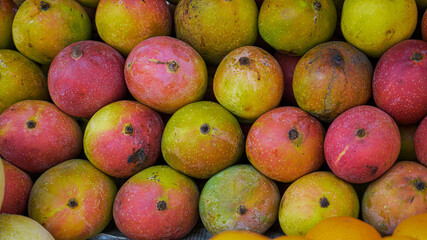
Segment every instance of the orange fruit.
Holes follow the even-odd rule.
[[[385,240],[417,240],[416,238],[405,236],[388,236],[381,239]]]
[[[393,233],[393,236],[406,236],[414,238],[418,240],[427,240],[427,211],[426,213],[418,214],[410,217],[401,222],[395,229]]]
[[[309,240],[309,239],[303,236],[282,236],[278,237],[273,239],[274,240]]]
[[[323,220],[314,226],[306,235],[307,238],[314,240],[354,240],[370,240],[381,239],[381,236],[374,227],[356,218],[343,216],[339,216],[337,217],[333,217],[327,218]]]
[[[228,230],[217,234],[213,236],[210,240],[237,240],[241,239],[248,240],[269,240],[269,238],[261,234],[255,232],[244,230]]]

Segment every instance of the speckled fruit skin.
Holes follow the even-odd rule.
[[[321,44],[313,48],[302,57],[295,68],[293,80],[293,89],[296,101],[301,108],[323,121],[331,122],[340,114],[349,108],[367,103],[371,95],[371,84],[373,68],[368,58],[361,52],[346,42],[334,41]]]
[[[425,166],[427,166],[427,120],[427,116],[426,116],[417,127],[414,137],[414,143],[415,153],[417,158],[419,162]]]
[[[175,112],[166,124],[164,132],[162,137],[161,148],[164,159],[171,167],[189,176],[196,178],[206,179],[223,169],[235,163],[242,155],[244,148],[244,138],[241,127],[235,117],[218,103],[207,101],[200,101],[187,105]]]
[[[296,107],[278,107],[260,116],[251,127],[246,140],[246,153],[249,160],[255,168],[268,177],[274,180],[282,182],[291,182],[308,173],[319,169],[324,161],[323,147],[325,132],[320,122],[301,109]]]
[[[98,111],[89,121],[85,130],[83,143],[86,156],[96,167],[111,176],[123,178],[129,177],[139,171],[156,163],[160,153],[160,145],[164,126],[161,116],[153,110],[135,101],[124,100],[109,104]]]
[[[341,20],[341,30],[346,41],[359,49],[369,56],[374,58],[378,58],[388,49],[392,46],[401,41],[410,38],[417,24],[417,8],[415,0],[400,0],[396,1],[382,0],[375,1],[367,0],[349,0],[344,2]]]
[[[398,125],[399,130],[401,138],[401,147],[400,152],[398,157],[398,161],[417,161],[417,159],[415,151],[415,146],[414,142],[415,134],[417,128],[417,124],[413,124],[409,125]]]
[[[279,64],[281,68],[283,73],[284,85],[283,99],[285,105],[296,106],[297,106],[297,102],[296,102],[292,86],[293,80],[293,76],[295,68],[297,64],[301,57],[299,56],[291,56],[283,53],[277,52],[273,55]]]
[[[252,46],[245,46],[234,50],[227,55],[221,62],[216,71],[213,81],[213,88],[215,96],[219,103],[236,116],[240,122],[253,122],[264,113],[278,106],[283,96],[284,86],[283,74],[280,66],[274,57],[266,51],[260,48]]]
[[[12,25],[14,17],[18,8],[16,4],[11,0],[0,0],[0,49],[10,48],[8,49],[14,48],[14,45],[12,37]]]
[[[40,223],[44,227],[54,236],[56,240],[87,239],[101,232],[108,224],[112,218],[112,214],[113,202],[117,192],[117,188],[113,180],[93,166],[89,161],[80,159],[71,159],[51,168],[46,171],[36,180],[31,191],[28,206],[28,216]]]
[[[12,214],[0,214],[0,226],[2,226],[0,229],[0,235],[3,240],[29,239],[36,240],[55,240],[55,238],[42,226],[36,221],[28,217],[22,215]]]
[[[4,167],[2,161],[0,161],[0,209],[2,206],[4,198],[5,182],[5,176]]]
[[[5,189],[3,205],[0,206],[0,213],[16,214],[25,215],[27,208],[29,196],[33,183],[29,175],[7,161],[3,160],[0,156],[0,161],[3,162],[5,178]]]
[[[70,44],[76,42],[90,39],[92,33],[90,20],[86,12],[80,4],[72,0],[29,0],[22,3],[17,12],[14,19],[12,28],[13,40],[17,49],[24,55],[36,62],[43,64],[49,64],[61,50]]]
[[[14,104],[4,111],[0,116],[0,155],[6,160],[26,171],[36,173],[40,173],[63,161],[77,157],[81,151],[82,147],[82,132],[79,126],[75,120],[64,113],[53,104],[47,101],[35,100],[25,100]]]
[[[140,102],[156,110],[164,113],[171,114],[189,103],[201,100],[204,96],[206,92],[208,80],[206,64],[200,55],[190,46],[184,42],[175,38],[164,36],[158,36],[143,41],[134,48],[127,58],[124,71],[127,86],[131,94]]]
[[[313,47],[330,39],[334,32],[337,20],[337,14],[333,0],[265,0],[261,7],[258,18],[259,33],[266,42],[278,51],[293,55],[301,56]]]
[[[127,89],[123,72],[125,60],[117,51],[105,43],[90,40],[73,43],[65,48],[56,56],[49,69],[48,80],[48,87],[50,95],[54,103],[62,110],[71,116],[88,118],[101,108],[110,103],[123,99],[127,93]]]
[[[262,234],[268,230],[277,219],[277,215],[279,207],[280,195],[278,188],[274,181],[266,177],[256,170],[253,166],[245,164],[240,164],[229,167],[213,176],[207,181],[202,190],[200,197],[199,205],[200,217],[206,229],[213,235],[228,230],[248,230]]]
[[[398,224],[407,218],[422,213],[427,212],[427,168],[416,162],[403,161],[397,163],[388,171],[378,179],[370,184],[364,193],[361,205],[363,220],[376,228],[381,233],[387,235],[391,235]]]
[[[352,185],[340,179],[330,172],[313,172],[302,177],[292,183],[286,190],[282,198],[279,210],[279,222],[282,229],[287,236],[303,236],[317,224],[324,219],[336,216],[346,216],[358,218],[359,212],[359,199]]]
[[[178,172],[166,165],[158,165],[143,170],[130,178],[120,189],[115,199],[113,212],[114,220],[118,228],[123,234],[131,239],[139,240],[150,239],[180,239],[189,233],[194,227],[199,219],[198,212],[199,191],[196,185],[192,179]]]
[[[413,39],[403,41],[393,46],[382,55],[376,66],[372,82],[373,86],[372,89],[375,102],[377,106],[386,112],[399,124],[413,124],[419,122],[423,117],[427,115],[427,42]]]
[[[253,45],[257,37],[257,18],[258,10],[255,1],[251,0],[236,0],[228,1],[206,0],[180,0],[176,7],[174,19],[177,37],[191,45],[204,59],[207,63],[215,65],[219,64],[224,57],[233,50],[240,47]]]
[[[17,51],[5,49],[0,49],[0,74],[1,78],[0,99],[0,113],[2,113],[6,108],[15,103],[23,100],[30,99],[48,100],[49,96],[46,78],[39,66],[35,63],[27,58]]]
[[[375,107],[366,105],[362,105],[350,109],[343,113],[334,120],[327,130],[324,145],[325,158],[328,165],[335,175],[351,183],[366,183],[376,179],[387,171],[396,161],[400,151],[401,142],[398,127],[391,117],[381,110]]]
[[[172,24],[172,17],[167,4],[165,0],[151,0],[147,1],[133,0],[100,0],[96,10],[95,21],[98,32],[103,41],[115,48],[124,55],[128,55],[134,47],[144,40],[155,36],[170,35]]]

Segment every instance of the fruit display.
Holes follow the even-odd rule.
[[[81,0],[0,0],[0,239],[114,240],[179,239],[187,240],[256,239],[359,240],[380,239],[427,240],[427,0]]]

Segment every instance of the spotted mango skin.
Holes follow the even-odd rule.
[[[199,218],[198,211],[199,191],[194,181],[190,178],[166,165],[157,165],[145,169],[131,177],[120,189],[115,200],[113,212],[114,220],[118,228],[124,235],[132,239],[180,239],[189,233],[195,226]]]
[[[215,65],[219,64],[224,57],[234,49],[244,46],[250,46],[255,43],[257,36],[257,18],[258,10],[255,1],[251,0],[234,0],[230,1],[204,0],[180,0],[176,7],[174,19],[177,37],[191,45],[204,59],[207,63]]]
[[[162,137],[161,148],[164,159],[173,168],[191,177],[205,179],[210,177],[221,170],[233,164],[238,161],[244,150],[244,137],[240,126],[237,120],[234,116],[218,103],[207,101],[201,101],[186,105],[173,114],[167,123]]]
[[[64,48],[70,44],[79,41],[87,40],[91,38],[92,33],[90,20],[86,12],[80,4],[72,0],[30,0],[24,2],[20,7],[16,13],[12,28],[14,42],[17,49],[24,55],[36,62],[43,64],[47,64],[51,63],[57,54]]]
[[[158,36],[143,41],[134,48],[126,60],[125,69],[125,74],[126,84],[131,94],[140,102],[160,112],[172,114],[182,107],[190,103],[201,100],[204,96],[207,90],[208,78],[206,64],[200,55],[190,46],[184,42],[175,38],[164,36]]]
[[[397,159],[400,151],[401,143],[399,130],[397,125],[391,117],[379,108],[367,105],[363,105],[349,109],[336,118],[329,127],[326,133],[324,145],[325,159],[332,172],[340,178],[352,183],[366,183],[375,180],[391,168]]]
[[[27,210],[29,195],[33,184],[32,180],[29,175],[12,164],[5,160],[0,157],[0,161],[4,162],[3,163],[5,176],[5,191],[3,205],[0,206],[0,213],[14,214],[18,214],[25,215]]]
[[[82,159],[72,159],[66,161],[51,168],[46,171],[38,178],[34,184],[30,194],[28,208],[28,213],[30,217],[38,222],[45,228],[58,240],[87,239],[101,232],[108,224],[112,219],[112,212],[113,202],[117,192],[117,188],[112,178],[103,173],[93,166],[89,161]]]
[[[309,50],[300,60],[295,67],[292,86],[293,86],[294,95],[299,107],[325,122],[331,122],[341,113],[355,106],[366,104],[371,96],[373,68],[368,58],[359,50],[347,43],[338,41],[333,41],[321,44]]]
[[[229,167],[218,173],[209,179],[204,186],[200,195],[199,208],[201,220],[208,231],[213,235],[228,230],[250,230],[261,234],[267,231],[277,219],[280,199],[280,194],[276,183],[259,172],[253,166],[246,164],[240,164]]]
[[[361,205],[363,220],[376,228],[381,234],[389,235],[393,233],[395,228],[404,220],[410,217],[418,214],[427,212],[427,168],[419,163],[407,161],[402,161],[396,163],[391,169],[378,179],[370,184],[364,193]]]
[[[99,34],[102,40],[116,49],[123,55],[127,56],[136,45],[145,40],[151,37],[167,35],[171,35],[172,17],[167,4],[164,0],[100,0],[96,10],[95,23]]]
[[[0,154],[5,160],[9,161],[18,167],[26,171],[34,173],[40,173],[66,160],[77,157],[80,153],[82,148],[82,131],[75,120],[63,112],[53,104],[49,102],[40,100],[25,100],[12,105],[3,112],[0,116]]]
[[[116,102],[112,103],[100,109],[89,121],[86,127],[83,140],[84,150],[87,157],[96,167],[111,176],[122,178],[129,177],[138,172],[156,163],[160,154],[160,145],[164,124],[159,114],[146,106],[135,101],[125,100]]]
[[[414,148],[416,156],[419,162],[425,166],[427,166],[427,140],[426,142],[427,136],[427,116],[426,116],[417,127],[414,137]]]
[[[39,66],[34,62],[17,51],[6,49],[0,49],[0,80],[2,83],[0,90],[0,113],[4,111],[9,106],[20,101],[30,99],[45,100],[49,100],[49,95],[46,77]]]
[[[231,52],[222,60],[215,73],[213,81],[213,89],[215,97],[221,105],[234,114],[240,122],[252,123],[262,114],[278,106],[283,96],[284,88],[283,72],[277,60],[270,54],[266,51],[258,47],[250,46],[246,46],[235,49]]]
[[[318,223],[324,219],[336,216],[348,216],[358,218],[359,214],[359,200],[356,192],[352,185],[339,178],[330,172],[318,171],[303,176],[292,183],[286,190],[282,197],[279,212],[279,222],[282,229],[287,236],[304,236]]]
[[[12,35],[12,25],[14,17],[18,8],[16,4],[11,0],[1,0],[0,3],[0,49],[13,49],[14,45]]]
[[[374,101],[378,107],[386,112],[399,124],[415,124],[422,120],[423,117],[427,115],[427,42],[413,39],[414,40],[406,40],[396,44],[385,52],[379,60],[376,66],[372,82],[372,89]]]
[[[296,107],[279,107],[264,114],[255,121],[250,130],[246,142],[246,153],[250,162],[261,172],[267,176],[277,181],[284,182],[291,182],[308,173],[319,169],[324,161],[323,145],[325,132],[320,122],[301,109]]]
[[[106,44],[98,41],[87,40],[77,42],[69,45],[60,51],[51,64],[49,68],[48,77],[48,89],[53,102],[63,111],[72,116],[89,118],[98,110],[108,104],[122,99],[127,95],[127,90],[123,70],[125,61],[118,51]]]
[[[337,12],[333,0],[265,0],[262,5],[259,14],[258,20],[259,32],[262,38],[271,46],[279,52],[285,53],[291,55],[301,56],[314,46],[327,41],[332,37],[336,26],[337,18]]]

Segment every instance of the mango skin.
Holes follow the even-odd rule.
[[[375,1],[367,0],[349,0],[344,2],[342,11],[341,22],[341,30],[346,41],[359,49],[367,55],[374,58],[378,58],[389,48],[399,42],[410,38],[417,24],[417,6],[415,0],[400,0],[396,1],[382,0]]]
[[[324,145],[325,158],[328,165],[334,174],[342,179],[351,183],[366,183],[374,180],[378,178],[393,166],[399,154],[401,145],[399,129],[397,125],[391,117],[383,111],[378,108],[367,105],[363,105],[349,109],[336,118],[329,127],[326,133]]]
[[[3,203],[5,190],[5,176],[4,167],[2,161],[0,161],[1,162],[0,165],[0,208],[1,208]]]
[[[38,65],[17,51],[5,49],[0,49],[0,79],[2,83],[0,86],[0,114],[8,107],[17,102],[28,99],[41,100],[48,100],[49,98],[48,88],[46,78],[41,69]]]
[[[2,226],[0,229],[0,235],[2,240],[30,239],[35,240],[55,240],[55,238],[42,226],[36,221],[26,216],[14,214],[0,214],[0,226]]]
[[[238,161],[242,154],[244,149],[244,138],[241,127],[235,117],[223,107],[217,103],[208,101],[200,101],[187,105],[175,112],[166,124],[161,143],[161,151],[166,162],[173,168],[189,176],[196,178],[206,179],[223,169],[233,164]]]
[[[111,176],[122,178],[129,177],[145,168],[155,164],[160,155],[160,145],[164,126],[161,117],[158,113],[144,105],[135,101],[125,100],[112,103],[100,109],[89,121],[85,129],[83,143],[85,153],[87,157],[92,164],[105,173]]]
[[[95,114],[99,109],[111,103],[125,98],[126,94],[128,93],[123,72],[125,60],[120,53],[110,46],[102,42],[89,40],[85,41],[80,41],[69,45],[59,52],[50,66],[48,76],[48,89],[53,102],[63,111],[68,114],[75,117],[84,117],[89,118]],[[81,55],[72,56],[76,53]]]
[[[425,166],[427,166],[427,140],[426,142],[427,136],[427,116],[426,116],[417,127],[414,137],[414,143],[415,153],[417,158],[419,162]]]
[[[176,7],[174,19],[177,37],[191,45],[204,59],[209,64],[218,65],[224,57],[234,49],[244,46],[249,46],[254,44],[258,35],[257,20],[258,9],[254,0],[236,0],[228,1],[206,0],[180,0]]]
[[[206,64],[200,55],[188,44],[178,39],[166,36],[157,36],[143,41],[134,48],[126,60],[125,74],[126,84],[131,94],[140,102],[160,112],[172,114],[182,107],[190,103],[201,100],[204,96],[207,88],[208,80]]]
[[[277,51],[291,55],[301,56],[314,46],[327,41],[332,37],[336,26],[337,18],[337,13],[333,0],[265,0],[262,5],[259,13],[258,20],[259,33],[263,39]],[[316,4],[320,5],[319,11],[316,7]]]
[[[135,46],[146,39],[156,36],[170,35],[172,24],[172,17],[167,4],[165,0],[148,0],[144,1],[138,0],[100,0],[96,10],[95,21],[98,33],[102,40],[119,51],[122,55],[127,56]]]
[[[292,85],[295,97],[299,107],[325,122],[331,122],[340,114],[351,107],[366,104],[371,96],[373,68],[368,58],[361,52],[346,42],[334,41],[320,44],[308,51],[300,60],[295,67]]]
[[[30,0],[22,3],[15,16],[12,28],[13,36],[13,40],[17,49],[24,55],[36,62],[42,64],[47,64],[51,63],[57,54],[64,48],[70,44],[79,41],[87,40],[91,38],[92,33],[90,20],[86,12],[80,4],[72,0]],[[47,3],[48,7],[41,7]]]
[[[75,120],[63,112],[53,104],[47,101],[35,100],[25,100],[14,104],[4,111],[0,116],[0,155],[5,159],[23,170],[34,173],[41,173],[50,168],[66,160],[77,157],[80,153],[82,148],[82,132],[79,126]]]
[[[29,195],[33,184],[32,180],[29,175],[12,164],[5,160],[0,157],[0,161],[3,162],[5,178],[5,191],[3,204],[0,208],[0,213],[16,214],[25,215],[27,210]]]
[[[198,220],[198,211],[199,191],[197,186],[193,180],[187,176],[173,169],[167,165],[157,165],[145,169],[136,174],[126,181],[119,191],[114,202],[114,220],[119,230],[126,236],[131,239],[139,240],[148,239],[180,239],[189,233],[194,227]]]
[[[11,0],[0,0],[0,49],[13,49],[14,45],[12,35],[12,25],[14,17],[18,8],[17,4]]]
[[[423,117],[427,115],[427,42],[416,39],[411,39],[400,42],[393,46],[384,53],[376,64],[372,82],[372,87],[373,97],[376,105],[391,116],[398,124],[415,124],[422,120]]]
[[[222,60],[215,73],[213,81],[213,88],[215,97],[219,103],[236,116],[240,122],[250,123],[255,121],[261,115],[279,105],[283,95],[284,87],[283,73],[279,64],[273,56],[266,51],[258,47],[250,46],[246,46],[235,49],[231,52]]]
[[[287,236],[304,236],[318,223],[324,219],[336,216],[346,216],[358,218],[359,214],[359,199],[352,185],[340,179],[330,172],[313,172],[302,177],[293,182],[286,190],[282,198],[279,210],[279,222],[282,229]],[[324,201],[322,206],[322,198],[328,201]]]
[[[44,227],[54,236],[56,240],[62,240],[87,239],[101,232],[108,224],[112,218],[112,212],[113,202],[117,192],[117,188],[113,180],[93,166],[89,161],[81,159],[70,159],[47,170],[36,180],[31,191],[28,206],[28,216],[40,223]]]
[[[200,194],[199,209],[201,219],[206,229],[213,235],[228,230],[247,230],[256,232],[262,234],[268,230],[277,219],[280,198],[280,194],[276,183],[259,172],[252,165],[240,164],[226,168],[209,179],[204,186]]]
[[[396,227],[404,220],[415,215],[427,212],[427,168],[419,163],[407,161],[397,162],[387,173],[386,173],[378,179],[370,184],[364,193],[361,205],[363,220],[373,226],[381,233],[385,235],[389,235],[393,233]]]
[[[323,147],[325,132],[320,122],[306,112],[296,107],[278,107],[260,116],[251,127],[246,140],[246,155],[253,166],[265,175],[274,180],[282,182],[291,182],[310,172],[318,170],[324,161]],[[291,133],[295,133],[295,138]]]

